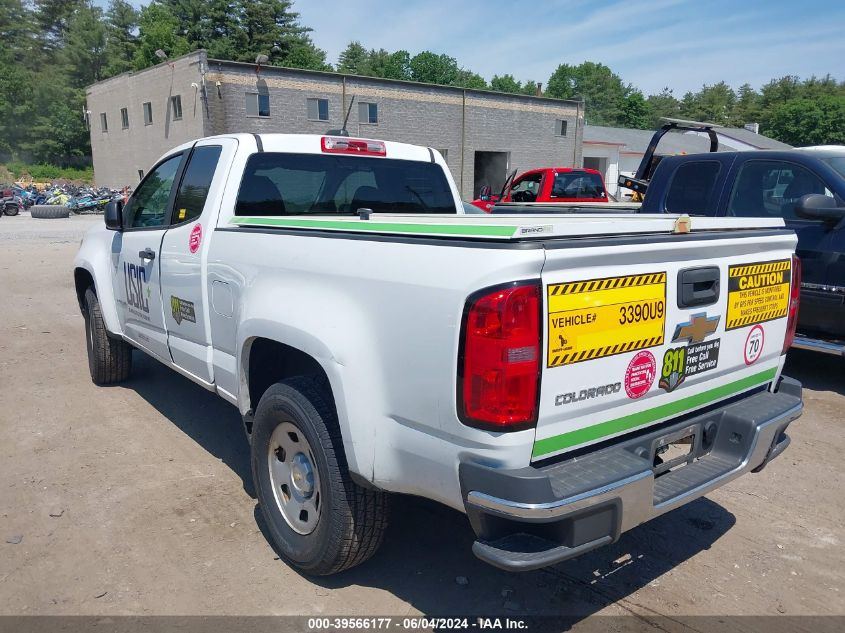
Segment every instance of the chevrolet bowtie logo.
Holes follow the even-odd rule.
[[[708,336],[714,333],[717,329],[721,316],[707,317],[706,313],[700,313],[692,316],[689,322],[678,324],[671,342],[685,341],[691,343],[700,343]]]

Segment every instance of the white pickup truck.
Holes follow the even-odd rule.
[[[785,429],[802,411],[801,384],[780,375],[795,326],[800,273],[795,235],[776,220],[753,218],[695,218],[639,215],[463,215],[458,192],[440,155],[432,149],[388,142],[313,135],[239,134],[207,138],[175,148],[151,169],[124,207],[115,201],[106,209],[105,224],[86,235],[74,263],[75,288],[85,321],[91,377],[99,385],[128,379],[133,350],[142,351],[238,407],[251,442],[252,469],[259,502],[276,547],[291,564],[310,574],[332,574],[362,562],[375,553],[386,525],[388,492],[424,496],[465,512],[476,535],[476,556],[506,570],[528,570],[556,563],[617,540],[622,532],[680,506],[749,471],[758,471],[789,445]]]

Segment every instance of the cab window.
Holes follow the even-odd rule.
[[[748,161],[741,168],[733,188],[727,211],[728,215],[740,217],[781,217],[785,219],[798,219],[795,213],[795,205],[802,196],[809,194],[819,194],[834,197],[831,191],[827,189],[821,179],[809,170],[799,165],[783,161]]]
[[[154,168],[147,176],[129,200],[124,210],[125,226],[132,228],[149,228],[160,227],[166,223],[168,214],[168,205],[175,178],[183,156],[179,154],[167,159]]]
[[[682,164],[676,171],[669,186],[665,201],[665,211],[674,214],[707,215],[715,215],[714,190],[720,169],[720,163],[715,161],[695,161]]]
[[[453,196],[442,167],[430,162],[369,157],[320,154],[296,154],[264,152],[250,156],[245,167],[235,209],[235,215],[280,216],[306,214],[352,214],[366,208],[374,212],[407,213],[457,213]]]
[[[537,199],[540,189],[540,185],[542,178],[542,173],[527,175],[515,182],[511,188],[510,194],[511,198],[514,202],[533,202]]]
[[[570,198],[593,199],[601,199],[605,197],[605,191],[603,182],[601,178],[598,174],[587,172],[560,172],[555,174],[551,195],[552,198]]]

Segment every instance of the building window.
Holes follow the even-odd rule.
[[[181,96],[177,95],[171,97],[171,104],[172,110],[173,120],[182,120],[182,111]]]
[[[555,120],[555,135],[564,137],[567,136],[567,120]]]
[[[150,125],[153,123],[153,119],[151,102],[146,102],[143,104],[144,122],[145,125]]]
[[[121,117],[122,129],[128,129],[129,125],[129,117],[127,108],[121,108]]]
[[[252,117],[270,117],[270,102],[268,93],[249,92],[245,94],[246,102],[246,108],[245,106],[246,115]]]
[[[307,101],[307,117],[309,120],[322,121],[329,121],[329,105],[327,99],[309,98]]]
[[[101,129],[102,132],[108,132],[108,128],[107,115],[106,113],[100,113]]]
[[[366,124],[378,124],[378,107],[376,103],[359,102],[359,122]]]

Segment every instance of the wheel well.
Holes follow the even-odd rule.
[[[321,378],[333,406],[334,404],[333,394],[327,376],[321,365],[313,357],[298,349],[269,339],[257,338],[252,343],[249,349],[248,382],[251,413],[255,411],[262,395],[272,385],[280,381],[296,376],[317,376]],[[251,420],[245,420],[247,432],[251,432]]]
[[[92,276],[89,271],[83,268],[76,268],[74,271],[74,276],[76,295],[81,312],[85,312],[85,292],[90,287],[94,288],[96,293],[95,283]]]

